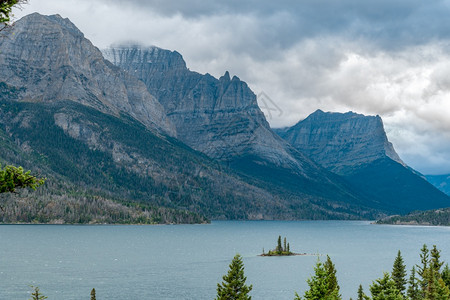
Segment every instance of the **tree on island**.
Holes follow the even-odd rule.
[[[244,275],[244,266],[242,261],[242,257],[237,253],[229,266],[229,270],[227,274],[223,276],[223,282],[217,285],[217,296],[216,300],[251,300],[251,296],[248,295],[252,289],[252,285],[248,286],[245,283],[247,278]]]
[[[284,237],[284,241],[282,246],[282,241],[281,236],[279,236],[277,241],[277,245],[275,249],[273,250],[269,250],[269,251],[266,255],[263,248],[263,252],[262,256],[284,256],[295,255],[295,253],[293,253],[290,251],[290,247],[289,243],[287,243],[286,237]]]

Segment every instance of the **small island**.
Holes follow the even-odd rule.
[[[281,237],[279,235],[277,245],[275,249],[271,250],[267,253],[266,254],[263,248],[263,254],[262,252],[261,256],[286,256],[301,255],[305,255],[296,253],[290,251],[290,246],[288,242],[287,244],[286,237],[284,237],[284,242],[282,246]]]

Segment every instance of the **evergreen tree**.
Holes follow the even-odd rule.
[[[363,288],[361,284],[360,283],[358,290],[358,295],[357,300],[367,300],[370,298],[366,296],[363,290]]]
[[[422,266],[418,266],[417,274],[422,277],[425,270],[427,269],[429,261],[429,251],[426,244],[424,244],[420,251],[421,251],[420,256]]]
[[[416,270],[414,266],[413,266],[410,277],[408,282],[409,284],[407,292],[407,296],[411,299],[409,300],[418,300],[423,299],[421,291],[419,288],[419,284],[417,279],[416,276]]]
[[[422,296],[423,294],[427,288],[427,280],[425,279],[427,275],[429,263],[429,252],[428,248],[426,244],[424,244],[421,250],[420,259],[421,257],[421,266],[417,266],[417,273],[420,277],[419,281],[422,292]]]
[[[392,279],[395,283],[397,290],[399,290],[402,295],[404,295],[404,290],[406,289],[406,285],[407,281],[406,278],[407,273],[406,272],[406,267],[404,263],[403,259],[401,255],[401,251],[399,250],[396,258],[393,265],[392,278]]]
[[[430,252],[431,260],[430,262],[431,266],[435,272],[440,273],[441,266],[445,263],[440,261],[440,253],[441,251],[437,249],[436,245],[433,245],[433,250],[432,248]]]
[[[286,237],[284,237],[284,244],[283,251],[286,252],[287,250]]]
[[[340,288],[337,281],[336,272],[335,266],[328,255],[327,254],[327,259],[324,264],[324,267],[326,271],[328,279],[328,289],[333,291],[335,290],[339,293]]]
[[[373,282],[373,283],[370,287],[371,294],[373,300],[403,300],[404,298],[400,292],[396,287],[395,283],[388,273],[384,273],[383,278],[380,278]]]
[[[277,251],[279,255],[280,253],[281,255],[282,251],[281,236],[279,236],[278,239],[276,251]]]
[[[450,287],[450,269],[448,264],[446,264],[441,274],[441,276],[443,280],[447,287]]]
[[[40,291],[39,287],[31,287],[34,288],[34,292],[30,295],[33,297],[29,300],[43,300],[49,298],[45,296],[40,293]]]
[[[288,242],[287,247],[287,252],[290,253],[291,253],[290,250],[290,246]]]
[[[248,286],[245,283],[247,278],[244,275],[244,267],[241,256],[238,253],[233,259],[229,266],[229,270],[227,274],[223,276],[223,282],[217,285],[217,296],[216,300],[249,300],[252,298],[248,294],[252,289],[252,285]]]
[[[328,263],[322,264],[319,259],[314,269],[315,273],[311,278],[307,280],[310,289],[304,293],[304,299],[309,300],[340,300],[342,299],[339,293],[339,285],[338,287],[335,274],[336,272],[332,263],[331,260]],[[294,299],[300,300],[301,298],[296,292],[296,298]]]
[[[96,291],[94,287],[91,291],[91,300],[96,300]]]

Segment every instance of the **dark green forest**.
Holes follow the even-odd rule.
[[[27,170],[47,178],[46,184],[37,193],[4,199],[7,210],[0,212],[0,222],[29,222],[98,223],[116,222],[133,223],[136,219],[136,207],[145,207],[144,211],[150,211],[156,216],[147,218],[144,223],[171,223],[175,220],[182,222],[204,222],[208,219],[363,219],[378,217],[381,212],[356,205],[330,203],[323,199],[312,199],[305,197],[301,190],[285,189],[276,185],[240,174],[194,150],[173,138],[147,128],[127,115],[109,115],[71,101],[59,101],[55,103],[34,103],[3,100],[0,105],[0,163],[23,166]],[[124,210],[125,217],[108,217],[115,203]],[[61,203],[66,200],[69,207],[66,212]],[[74,219],[71,213],[81,213],[79,219]],[[99,207],[108,208],[104,213],[100,213]],[[27,196],[27,206],[22,207]],[[103,199],[98,202],[91,199]],[[139,216],[139,220],[147,217]]]
[[[407,225],[419,225],[442,226],[450,226],[450,208],[444,208],[442,209],[431,210],[425,211],[415,211],[403,216],[399,215],[391,216],[377,221],[377,224],[384,224]]]

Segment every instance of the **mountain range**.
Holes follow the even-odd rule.
[[[379,203],[383,207],[397,213],[406,213],[413,210],[435,208],[440,207],[447,202],[448,197],[429,183],[424,176],[407,166],[400,158],[387,138],[381,118],[377,116],[366,116],[352,112],[344,113],[328,113],[318,110],[292,127],[277,130],[278,134],[288,141],[297,149],[315,160],[319,164],[329,170],[345,178],[354,189]]]
[[[202,222],[208,219],[369,219],[388,214],[449,206],[449,197],[424,180],[422,176],[403,163],[387,139],[380,118],[352,114],[334,114],[318,111],[291,128],[272,130],[257,104],[256,96],[244,81],[226,72],[220,79],[190,71],[179,52],[152,47],[124,45],[99,51],[69,20],[56,15],[44,16],[36,13],[24,17],[6,32],[0,43],[0,156],[2,163],[19,164],[48,177],[46,187],[23,198],[8,197],[5,213],[0,213],[3,222],[134,222],[157,223]],[[23,199],[35,199],[23,205]],[[110,218],[118,210],[121,214]]]

